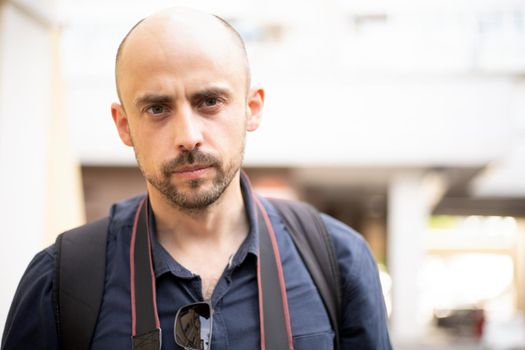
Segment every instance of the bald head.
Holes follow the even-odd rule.
[[[115,77],[118,96],[122,104],[122,98],[120,88],[120,81],[126,73],[122,68],[123,64],[122,61],[126,61],[130,56],[141,55],[140,48],[138,53],[136,45],[133,49],[128,48],[129,44],[137,40],[136,36],[143,37],[145,33],[152,37],[157,37],[156,45],[163,45],[163,39],[170,38],[175,39],[181,37],[188,36],[197,44],[201,43],[204,52],[207,48],[207,44],[206,40],[199,41],[199,39],[209,38],[213,38],[220,44],[229,49],[236,63],[243,72],[247,90],[250,86],[250,71],[246,48],[243,40],[239,33],[226,21],[218,16],[184,8],[172,8],[160,11],[148,17],[141,20],[134,25],[122,40],[117,50],[115,66]],[[213,49],[213,47],[208,47],[208,49]]]

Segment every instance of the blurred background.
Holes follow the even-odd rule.
[[[184,5],[216,13],[231,22],[246,40],[255,82],[266,88],[266,106],[262,127],[248,138],[245,166],[259,192],[273,196],[303,199],[356,228],[367,240],[378,261],[390,319],[391,334],[396,349],[525,349],[525,1],[519,0],[283,0],[163,1],[97,0],[0,0],[0,219],[2,223],[0,247],[1,280],[0,295],[0,325],[2,329],[16,285],[34,253],[52,243],[58,232],[107,214],[110,203],[145,190],[131,150],[121,144],[110,116],[110,103],[117,100],[113,78],[114,58],[119,42],[132,25],[155,10],[175,5]]]

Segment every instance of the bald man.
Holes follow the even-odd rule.
[[[115,74],[119,101],[111,106],[112,117],[122,142],[134,150],[138,165],[146,181],[147,194],[115,204],[111,209],[107,234],[106,273],[103,298],[94,334],[90,343],[91,349],[142,349],[140,326],[140,307],[137,303],[143,283],[137,282],[136,246],[141,230],[145,232],[150,257],[155,330],[147,337],[158,338],[156,348],[169,349],[261,349],[272,334],[263,335],[260,294],[259,235],[266,229],[275,241],[274,252],[280,258],[278,268],[290,341],[285,348],[322,350],[335,348],[334,331],[320,296],[278,213],[269,201],[252,193],[247,179],[241,171],[246,133],[258,129],[264,102],[264,89],[251,86],[248,61],[241,37],[230,25],[217,17],[186,9],[170,9],[153,15],[139,22],[122,41],[117,54]],[[343,349],[390,349],[384,305],[375,263],[363,239],[347,226],[323,214],[322,219],[333,242],[341,274],[342,302],[339,347]],[[59,349],[53,285],[56,249],[54,245],[36,255],[21,281],[4,330],[2,349]]]

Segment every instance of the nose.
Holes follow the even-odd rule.
[[[176,118],[174,118],[174,127],[175,145],[180,150],[186,150],[190,151],[201,146],[203,141],[203,137],[201,129],[201,123],[196,114],[194,114],[190,106],[181,106],[177,112]]]

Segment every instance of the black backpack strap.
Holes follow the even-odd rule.
[[[341,284],[339,268],[332,240],[318,211],[308,204],[301,202],[290,201],[279,199],[270,199],[270,201],[280,214],[297,248],[317,287],[329,315],[335,335],[335,349],[340,349],[339,337],[339,333],[341,301]]]
[[[61,350],[89,350],[101,305],[104,288],[107,234],[109,218],[102,219],[63,233],[58,236],[55,244],[56,248],[55,274],[53,288],[53,294],[55,305],[55,314],[59,338],[61,342]]]

